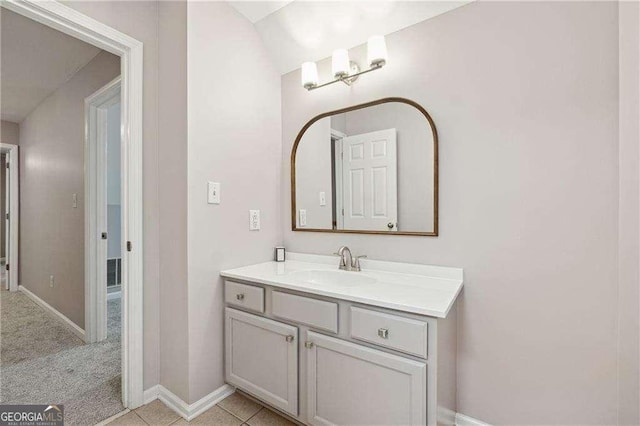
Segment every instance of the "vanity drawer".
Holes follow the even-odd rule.
[[[385,313],[364,309],[357,307],[351,307],[351,337],[357,339],[427,359],[428,335],[428,323]]]
[[[273,290],[271,303],[273,316],[301,323],[319,329],[337,333],[338,329],[338,304],[333,302],[329,302],[301,296],[294,295]]]
[[[257,312],[264,313],[264,289],[260,287],[242,284],[230,281],[225,281],[225,300],[227,304],[240,307]]]

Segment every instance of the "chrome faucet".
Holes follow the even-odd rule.
[[[346,246],[341,246],[336,254],[336,255],[340,256],[340,260],[339,269],[347,271],[361,271],[361,268],[359,259],[368,257],[364,255],[353,257],[350,249]]]

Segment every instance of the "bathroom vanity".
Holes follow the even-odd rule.
[[[227,382],[302,423],[314,425],[347,424],[421,425],[454,424],[456,404],[456,322],[455,301],[462,288],[463,270],[455,268],[363,260],[361,272],[338,270],[338,257],[289,253],[287,262],[268,262],[221,272],[225,280],[225,371]]]

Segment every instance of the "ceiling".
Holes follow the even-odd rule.
[[[392,1],[388,0],[336,1],[297,1],[230,1],[229,3],[253,23],[281,73],[285,74],[299,68],[302,62],[319,60],[331,56],[332,51],[338,48],[351,48],[365,43],[371,35],[386,35],[428,19],[469,3],[474,0],[430,1]]]
[[[294,0],[289,0],[287,1],[229,1],[229,4],[246,17],[250,22],[255,23],[280,9],[293,1]]]
[[[1,51],[1,120],[20,122],[46,98],[67,81],[102,50],[91,45],[3,8],[0,8]]]

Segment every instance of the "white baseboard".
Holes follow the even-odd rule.
[[[148,404],[154,400],[158,399],[186,420],[189,421],[193,419],[215,405],[219,402],[235,392],[234,388],[227,384],[225,384],[211,393],[205,396],[192,404],[187,403],[167,389],[161,385],[157,385],[144,391],[144,404]]]
[[[23,286],[18,286],[18,290],[22,292],[33,301],[55,318],[61,321],[68,328],[75,334],[85,342],[85,331],[63,314]]]
[[[160,391],[161,386],[160,385],[156,385],[152,387],[143,391],[143,405],[149,404],[149,403],[154,401],[154,400],[158,399]]]
[[[473,418],[462,414],[460,413],[456,413],[455,418],[455,425],[458,426],[490,426],[489,424]]]
[[[144,391],[144,403],[145,405],[157,399],[159,399],[183,418],[188,421],[192,420],[199,415],[230,395],[235,392],[234,388],[226,384],[192,404],[188,404],[170,391],[161,385],[154,386]],[[489,424],[462,414],[452,412],[455,418],[455,426],[491,426]]]
[[[452,410],[442,406],[437,406],[437,425],[456,425],[455,420],[456,412]]]

